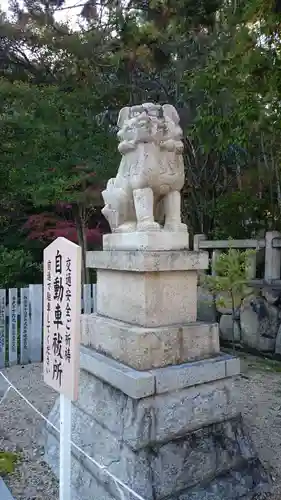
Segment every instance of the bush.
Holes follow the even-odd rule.
[[[2,246],[0,246],[0,287],[3,288],[20,287],[28,285],[29,283],[40,282],[42,281],[42,265],[34,262],[33,259],[32,254],[22,249],[9,250]]]

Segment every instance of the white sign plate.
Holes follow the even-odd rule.
[[[44,250],[44,371],[44,382],[72,401],[77,399],[78,395],[79,365],[80,357],[80,326],[81,304],[81,248],[65,238],[59,237]]]

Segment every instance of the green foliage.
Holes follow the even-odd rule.
[[[215,225],[210,234],[212,239],[226,239],[230,237],[234,237],[238,239],[250,238],[262,229],[267,230],[270,226],[269,215],[266,210],[267,208],[267,200],[254,195],[249,189],[241,191],[235,191],[222,196],[216,200],[215,206],[212,213],[214,217]]]
[[[235,308],[250,291],[247,285],[249,278],[250,260],[253,255],[255,255],[255,250],[239,250],[230,247],[226,252],[219,255],[214,264],[214,269],[215,275],[211,276],[206,276],[205,284],[212,294],[217,295],[224,291],[230,296],[232,307],[234,314]],[[225,307],[225,301],[222,297],[220,305]]]
[[[0,205],[4,203],[4,199],[10,191],[14,201],[18,198],[36,207],[55,206],[59,204],[68,204],[72,206],[83,257],[83,279],[86,280],[86,226],[89,212],[101,203],[100,192],[107,180],[115,173],[117,165],[116,148],[116,138],[108,127],[103,124],[99,113],[100,105],[94,90],[87,87],[77,86],[74,90],[64,91],[58,86],[52,85],[35,86],[27,83],[11,83],[3,78],[0,82],[0,137],[2,148],[0,159],[0,173],[8,172],[5,188],[1,199],[1,185],[0,189]]]
[[[235,325],[235,313],[236,309],[241,303],[244,298],[252,292],[247,285],[249,279],[250,261],[251,257],[256,254],[254,250],[240,250],[229,247],[228,251],[220,254],[213,265],[213,270],[215,274],[211,276],[206,276],[204,284],[212,294],[214,299],[214,306],[227,307],[227,297],[230,299],[232,312],[232,340],[233,350],[235,350],[235,335],[234,331]]]
[[[256,235],[260,229],[279,228],[281,217],[281,105],[281,87],[280,14],[276,10],[276,0],[223,1],[217,0],[175,0],[82,2],[81,11],[83,22],[76,26],[57,21],[56,10],[68,6],[64,0],[36,1],[36,10],[29,0],[12,3],[13,21],[1,16],[0,65],[0,138],[1,145],[0,166],[0,196],[1,220],[19,201],[24,205],[33,205],[38,212],[59,202],[71,203],[82,212],[100,203],[100,191],[107,179],[116,172],[119,160],[116,150],[115,126],[118,111],[122,106],[147,101],[169,102],[178,108],[184,132],[186,184],[184,188],[183,212],[191,233],[206,233],[214,237],[242,238]]]
[[[0,288],[19,287],[29,284],[42,281],[42,266],[34,262],[33,259],[32,254],[22,249],[9,250],[2,246],[0,246]]]
[[[89,169],[93,174],[92,181],[97,185],[106,181],[116,166],[115,151],[115,137],[99,124],[95,115],[98,107],[96,99],[91,92],[86,89],[78,89],[73,92],[62,92],[59,87],[49,86],[36,87],[26,84],[11,84],[3,79],[0,83],[0,109],[1,125],[0,134],[2,149],[0,160],[0,170],[10,173],[11,190],[29,197],[35,205],[46,205],[59,202],[77,201],[80,195],[78,187],[86,174],[80,167]]]
[[[6,451],[0,451],[0,475],[6,475],[6,474],[14,472],[16,463],[18,460],[18,455],[14,453]]]

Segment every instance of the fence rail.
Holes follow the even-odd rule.
[[[0,368],[17,364],[26,364],[30,362],[42,362],[43,350],[43,285],[29,285],[28,287],[19,289],[13,288],[6,290],[0,289]],[[226,240],[207,240],[205,235],[201,234],[194,235],[194,250],[208,250],[211,255],[211,268],[214,275],[213,265],[220,252],[231,247],[241,249],[256,249],[257,253],[251,257],[251,262],[249,276],[249,281],[252,286],[261,287],[281,288],[281,233],[276,231],[266,232],[264,239]],[[96,285],[84,285],[82,292],[81,305],[81,312],[88,314],[96,310]],[[263,252],[262,260],[264,267],[263,279],[257,279],[257,257]]]
[[[27,364],[30,362],[38,362],[42,361],[43,351],[43,286],[41,285],[29,285],[29,287],[19,289],[13,288],[8,290],[0,289],[0,369],[6,366],[11,366],[17,364]],[[83,285],[81,301],[81,312],[88,314],[96,310],[96,285]]]
[[[281,233],[277,231],[271,231],[265,233],[265,238],[261,239],[229,240],[207,240],[205,234],[198,234],[194,236],[194,250],[208,250],[211,255],[211,270],[214,275],[214,263],[222,251],[231,248],[229,247],[243,250],[248,249],[253,249],[257,250],[256,254],[250,257],[249,278],[252,282],[258,286],[258,281],[261,286],[263,281],[267,285],[273,281],[280,280],[281,278]],[[264,252],[264,256],[260,259],[263,263],[264,269],[262,280],[256,280],[257,270],[257,259],[260,252]]]

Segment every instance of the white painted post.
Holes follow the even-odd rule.
[[[97,308],[96,303],[97,305],[97,298],[96,300],[97,292],[97,286],[96,284],[92,284],[92,299],[93,313],[95,313]]]
[[[44,363],[43,367],[45,383],[60,393],[60,487],[59,500],[71,500],[71,406],[73,400],[77,400],[78,395],[80,353],[80,329],[81,307],[81,247],[60,236],[44,250]]]
[[[9,365],[10,366],[17,364],[18,352],[18,334],[17,329],[18,311],[17,288],[9,289],[9,303],[8,307],[9,313],[9,353],[8,357]]]
[[[5,359],[6,339],[6,290],[1,288],[0,293],[0,369],[5,367]]]
[[[42,353],[43,331],[42,317],[43,311],[42,285],[30,285],[29,288],[30,310],[31,315],[30,322],[30,362],[42,362]]]
[[[280,279],[281,263],[281,248],[272,248],[272,240],[275,238],[281,238],[281,233],[277,231],[273,231],[269,232],[266,232],[265,239],[265,272],[264,277],[267,282],[274,279]]]
[[[83,292],[84,310],[84,314],[90,314],[91,312],[91,285],[89,284],[84,284],[83,288]]]
[[[22,288],[20,291],[20,364],[29,364],[29,346],[30,326],[29,303],[29,288]]]
[[[59,496],[59,500],[71,500],[71,420],[71,416],[72,404],[71,399],[64,395],[65,394],[60,394],[60,477],[59,479],[60,483]]]

